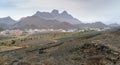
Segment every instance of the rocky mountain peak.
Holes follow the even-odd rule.
[[[54,10],[53,9],[51,13],[54,14],[59,14],[59,11],[55,9]]]
[[[61,13],[59,13],[59,11],[55,9],[50,12],[43,12],[37,11],[36,14],[33,15],[47,20],[56,20],[62,22],[67,22],[73,24],[82,23],[77,19],[75,18],[66,11],[64,11]]]
[[[67,15],[68,15],[67,11],[64,11],[60,14]]]
[[[38,11],[37,10],[36,14],[40,14],[42,12]]]

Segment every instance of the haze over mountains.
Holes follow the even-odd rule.
[[[61,13],[60,14],[58,10],[53,10],[51,13],[47,12],[38,12],[40,11],[36,12],[37,13],[33,16],[37,16],[44,19],[49,20],[57,20],[61,22],[67,22],[73,24],[77,24],[82,23],[80,21],[69,14],[65,11],[64,11]]]
[[[64,11],[61,13],[59,13],[59,11],[54,9],[52,12],[43,12],[37,11],[34,15],[23,18],[22,17],[20,21],[16,21],[14,20],[10,17],[0,18],[0,27],[8,29],[10,28],[13,29],[67,29],[82,28],[89,27],[96,28],[100,28],[107,27],[109,26],[101,22],[89,23],[84,23],[79,20],[75,18],[71,15],[68,13],[66,12],[68,11]],[[118,26],[120,25],[115,24]]]

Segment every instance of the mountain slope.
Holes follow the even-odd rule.
[[[101,28],[110,27],[101,22],[89,23],[85,23],[75,24],[71,24],[67,22],[62,22],[55,19],[48,20],[48,19],[41,18],[38,16],[32,15],[34,16],[28,16],[30,17],[22,18],[18,23],[17,22],[13,28],[26,29],[69,29],[82,28],[82,29],[85,28]],[[50,18],[50,16],[47,17]]]
[[[116,23],[113,23],[108,26],[112,27],[120,27],[120,25]]]
[[[29,16],[31,17],[27,17],[23,19],[19,22],[14,25],[14,28],[25,29],[71,29],[75,28],[75,26],[66,22],[60,22],[56,20],[46,20],[37,16]]]
[[[10,27],[12,25],[16,23],[18,21],[13,20],[12,18],[8,16],[9,17],[0,18],[0,28],[5,28],[5,29]]]
[[[7,25],[11,25],[15,23],[16,23],[16,21],[12,19],[12,18],[8,16],[9,17],[0,18],[0,23],[7,24]]]
[[[80,28],[100,28],[109,27],[107,25],[101,22],[96,22],[94,23],[86,23],[78,24],[76,25]]]

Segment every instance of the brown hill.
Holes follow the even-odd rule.
[[[60,22],[56,20],[46,20],[37,16],[29,16],[31,17],[27,17],[23,19],[19,22],[15,24],[14,28],[25,29],[72,29],[77,28],[75,26],[69,23],[65,22]]]

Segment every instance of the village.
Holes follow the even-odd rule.
[[[10,30],[6,29],[8,30],[4,30],[0,32],[0,36],[22,36],[30,34],[43,33],[57,32],[80,32],[93,31],[104,31],[109,29],[111,28],[86,28],[82,29],[70,29],[66,30],[62,29],[30,29],[22,30],[18,29]]]

